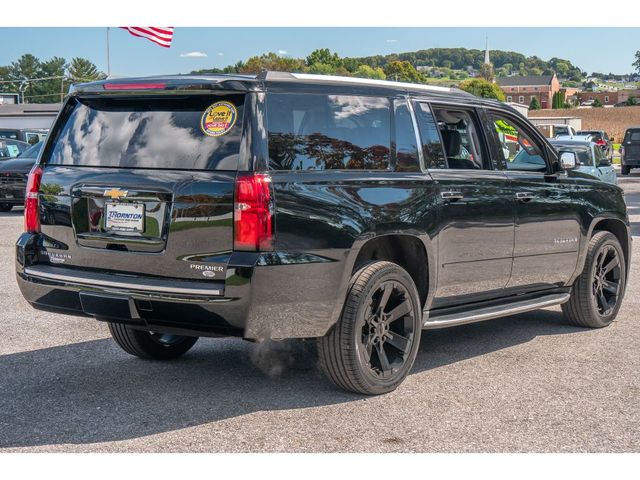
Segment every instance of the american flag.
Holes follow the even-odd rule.
[[[129,31],[134,36],[146,38],[164,47],[169,48],[171,45],[174,27],[119,27]]]

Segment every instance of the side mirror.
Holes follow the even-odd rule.
[[[605,157],[601,159],[599,163],[599,166],[611,166],[611,163],[609,159]]]
[[[565,152],[560,152],[560,164],[562,169],[566,171],[576,168],[577,164],[577,157],[575,152]]]

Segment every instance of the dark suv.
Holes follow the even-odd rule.
[[[620,149],[621,157],[621,171],[622,175],[628,175],[632,168],[640,168],[640,127],[628,128],[625,133]]]
[[[581,136],[591,136],[591,140],[598,145],[601,149],[605,157],[611,162],[613,161],[613,138],[610,138],[606,132],[602,130],[582,130],[578,131],[576,135]]]
[[[621,188],[571,174],[576,154],[554,150],[536,128],[509,106],[456,90],[411,84],[298,74],[268,73],[257,76],[182,76],[102,81],[77,86],[69,95],[28,181],[24,233],[17,242],[17,279],[23,296],[36,308],[106,320],[114,339],[127,353],[149,359],[172,359],[188,351],[200,336],[235,336],[256,342],[268,339],[317,339],[321,367],[336,386],[371,395],[392,391],[406,377],[417,355],[422,329],[445,328],[561,304],[567,321],[583,327],[605,327],[616,318],[624,294],[631,248],[629,224]],[[522,151],[543,162],[512,161]]]

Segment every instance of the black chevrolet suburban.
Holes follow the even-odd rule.
[[[254,341],[295,338],[316,340],[321,368],[338,387],[365,394],[389,393],[403,381],[415,360],[423,330],[455,326],[561,304],[566,321],[582,327],[607,327],[616,317],[624,294],[631,250],[629,223],[621,188],[571,174],[576,162],[574,152],[556,152],[529,121],[506,105],[449,88],[349,78],[268,72],[253,76],[175,76],[110,80],[78,85],[69,94],[29,178],[25,204],[25,231],[17,241],[16,277],[23,295],[37,309],[94,317],[107,323],[114,339],[127,353],[146,359],[172,359],[187,352],[200,336],[235,336]]]

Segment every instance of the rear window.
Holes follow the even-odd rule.
[[[17,131],[13,130],[0,130],[0,138],[4,138],[17,139],[18,135]]]
[[[629,131],[627,132],[626,141],[640,141],[640,130],[632,130],[634,131]]]
[[[320,170],[331,169],[386,170],[390,164],[390,101],[386,98],[358,96],[330,95],[268,94],[267,99],[267,121],[269,148],[269,165],[272,170]]]
[[[186,96],[155,98],[113,98],[71,99],[71,110],[57,136],[47,163],[61,165],[162,169],[231,170],[237,169],[242,128],[244,95],[210,96]],[[210,112],[222,112],[223,118],[212,118]]]

